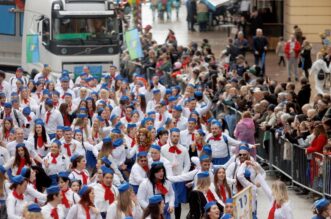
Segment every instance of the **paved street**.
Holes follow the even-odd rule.
[[[227,37],[226,30],[218,30],[211,32],[206,32],[202,33],[198,32],[189,32],[187,28],[186,19],[186,10],[185,6],[182,6],[180,12],[180,16],[178,20],[175,18],[175,14],[172,14],[172,18],[168,21],[160,22],[156,19],[154,23],[152,20],[152,14],[147,3],[143,8],[143,26],[150,24],[153,26],[152,32],[154,37],[158,43],[164,43],[169,28],[175,31],[178,43],[186,46],[189,42],[193,41],[201,43],[203,38],[208,38],[213,50],[218,57],[221,51],[225,48]],[[291,205],[292,206],[295,219],[308,219],[312,217],[311,207],[314,200],[306,198],[306,196],[297,196],[293,190],[289,190]],[[287,72],[285,67],[280,67],[276,64],[278,57],[271,51],[267,56],[267,75],[272,79],[279,81],[286,82],[287,80]],[[261,219],[265,219],[268,217],[269,207],[268,201],[265,195],[260,188],[258,191],[258,217]],[[182,214],[182,218],[185,218],[188,211],[188,205],[186,205]],[[248,58],[249,65],[253,63],[253,55],[249,54]],[[267,178],[269,185],[274,181],[273,177],[268,176]],[[297,89],[299,89],[299,83],[297,83]]]

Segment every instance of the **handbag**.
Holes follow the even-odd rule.
[[[318,72],[317,76],[318,80],[324,80],[325,78],[325,73],[322,69]]]

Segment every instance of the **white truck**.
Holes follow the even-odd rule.
[[[15,0],[0,0],[0,65],[18,66],[21,65],[28,73],[35,69],[40,71],[45,63],[51,66],[53,72],[60,73],[65,69],[73,73],[79,73],[84,65],[90,66],[95,71],[107,72],[111,64],[119,66],[120,56],[122,28],[121,21],[118,17],[116,6],[113,1],[109,0],[25,0],[25,7],[23,11],[15,9]]]

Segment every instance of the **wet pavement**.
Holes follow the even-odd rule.
[[[169,29],[175,30],[176,37],[179,45],[186,45],[192,41],[201,43],[204,38],[208,39],[215,54],[218,58],[221,51],[225,48],[227,40],[227,30],[219,28],[213,31],[205,32],[192,32],[188,31],[186,20],[186,9],[184,5],[180,8],[179,19],[177,19],[174,11],[170,20],[160,21],[156,18],[153,23],[152,14],[148,3],[143,8],[142,16],[143,26],[150,24],[154,28],[152,29],[153,37],[158,43],[164,43]],[[294,219],[308,219],[312,217],[312,213],[311,208],[313,201],[305,196],[300,196],[290,189],[289,192],[292,209],[293,209]],[[287,82],[287,71],[286,67],[278,66],[278,58],[274,52],[268,52],[266,60],[266,75],[275,80],[283,82]],[[262,190],[258,189],[258,219],[264,219],[268,218],[269,206],[267,198]],[[253,54],[248,54],[247,59],[250,65],[253,65]],[[182,214],[182,218],[185,218],[188,211],[188,205],[185,205]],[[270,186],[275,179],[275,178],[268,175],[267,180]],[[300,87],[298,81],[296,84],[297,90]],[[195,30],[199,30],[197,26]]]

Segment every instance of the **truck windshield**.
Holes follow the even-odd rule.
[[[104,45],[111,44],[111,38],[118,34],[118,28],[117,19],[112,17],[93,18],[89,17],[90,18],[55,18],[53,28],[53,35],[52,39],[59,42],[61,44],[65,44],[69,43],[89,45]]]

